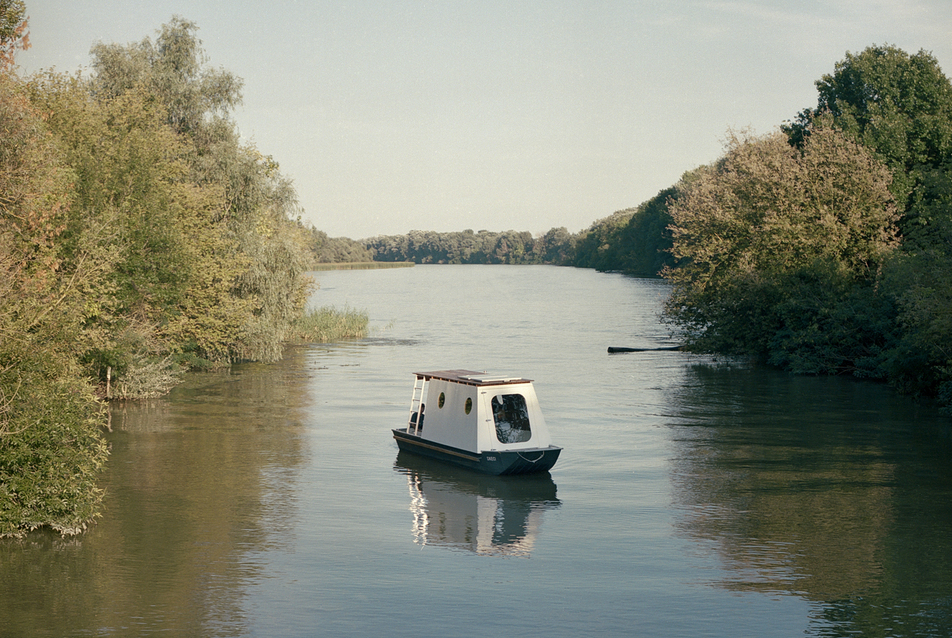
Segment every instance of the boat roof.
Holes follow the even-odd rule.
[[[426,379],[437,379],[464,384],[479,386],[488,385],[500,385],[520,383],[530,383],[531,379],[526,379],[516,376],[493,374],[477,371],[459,369],[457,370],[447,370],[413,373],[418,377],[422,377]]]

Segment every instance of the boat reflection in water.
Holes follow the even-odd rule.
[[[513,477],[484,475],[401,451],[396,458],[395,471],[406,475],[410,498],[410,509],[413,515],[412,532],[414,542],[421,545],[434,545],[473,552],[482,555],[530,556],[538,536],[544,511],[561,506],[556,496],[557,488],[549,473]]]

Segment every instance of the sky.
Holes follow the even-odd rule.
[[[911,53],[930,51],[948,76],[952,71],[952,0],[338,0],[26,0],[32,48],[18,55],[21,74],[45,69],[89,73],[89,49],[97,42],[126,44],[156,37],[158,29],[176,15],[196,23],[209,68],[223,69],[243,79],[243,103],[231,114],[244,140],[275,160],[295,185],[304,221],[334,237],[366,238],[412,231],[515,230],[540,234],[563,225],[574,234],[616,211],[637,206],[678,181],[682,173],[720,158],[730,128],[766,134],[817,102],[815,82],[846,57],[873,45],[891,44]]]

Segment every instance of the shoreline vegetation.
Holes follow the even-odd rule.
[[[89,69],[71,75],[48,70],[22,79],[16,72],[13,54],[29,46],[24,2],[0,0],[0,299],[0,537],[19,537],[42,526],[67,536],[82,533],[99,515],[103,494],[96,481],[107,460],[108,401],[160,397],[179,383],[186,372],[223,368],[240,361],[275,362],[289,344],[357,338],[367,334],[367,314],[348,309],[305,309],[314,282],[307,272],[317,258],[311,247],[320,234],[302,225],[295,191],[275,160],[242,141],[230,114],[241,98],[241,80],[224,70],[207,67],[195,24],[176,17],[159,29],[156,38],[125,45],[93,44]]]
[[[341,309],[326,306],[310,309],[295,321],[288,343],[295,344],[318,343],[326,343],[367,337],[369,318],[366,312],[347,308]]]
[[[362,262],[319,263],[312,265],[310,269],[314,271],[345,270],[360,270],[383,269],[413,267],[415,264],[409,261],[401,262],[386,262],[364,261]]]
[[[416,264],[551,264],[669,279],[673,289],[662,318],[684,337],[687,350],[742,356],[800,374],[845,374],[888,382],[897,390],[952,406],[952,148],[952,85],[930,53],[909,54],[890,46],[875,46],[847,56],[817,82],[818,102],[765,136],[730,131],[723,157],[685,172],[680,181],[638,206],[617,212],[574,234],[563,227],[538,235],[522,231],[428,232],[365,239],[332,238],[303,222],[295,191],[275,159],[242,141],[230,113],[241,101],[242,79],[207,64],[195,24],[177,16],[141,43],[92,45],[89,69],[71,75],[49,70],[22,79],[16,71],[14,55],[29,46],[24,2],[0,0],[0,332],[0,539],[46,526],[64,535],[80,534],[98,515],[103,495],[96,481],[108,458],[105,399],[161,396],[188,371],[221,368],[240,361],[277,362],[287,344],[357,338],[365,335],[369,319],[360,310],[305,307],[312,284],[308,271],[406,267]]]

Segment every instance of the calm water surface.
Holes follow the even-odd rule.
[[[582,636],[952,636],[952,469],[948,419],[881,386],[842,379],[802,378],[669,351],[608,356],[608,345],[653,347],[671,344],[656,315],[667,290],[662,282],[555,267],[433,266],[407,269],[321,273],[312,303],[368,310],[374,330],[370,338],[352,343],[294,348],[279,365],[239,365],[227,373],[194,375],[165,399],[113,407],[104,517],[84,536],[69,540],[38,532],[21,541],[0,541],[0,636]],[[566,449],[550,475],[491,479],[399,454],[389,432],[407,419],[413,371],[463,367],[532,377],[555,441]]]

